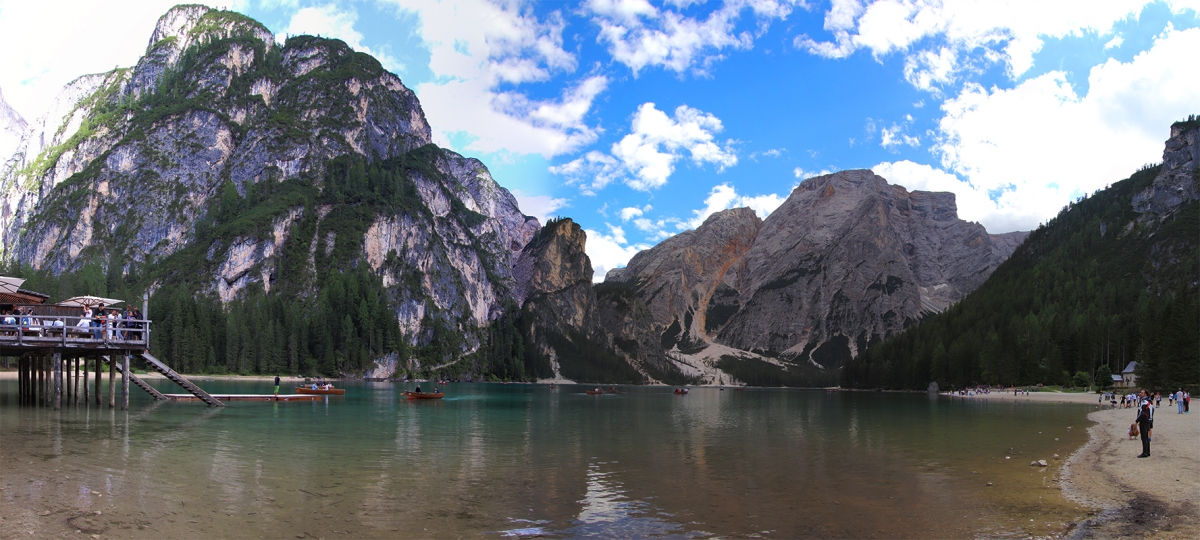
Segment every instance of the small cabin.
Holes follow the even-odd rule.
[[[1124,369],[1121,374],[1122,381],[1121,382],[1121,387],[1126,388],[1132,388],[1136,387],[1136,371],[1137,361],[1131,361]]]

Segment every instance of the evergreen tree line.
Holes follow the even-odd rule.
[[[1197,288],[1200,204],[1190,203],[1165,222],[1141,221],[1131,205],[1132,195],[1150,185],[1160,168],[1152,167],[1068,206],[1048,223],[1038,228],[993,274],[985,284],[950,309],[872,347],[843,366],[842,385],[902,389],[923,389],[934,380],[944,388],[977,384],[1010,385],[1049,384],[1107,386],[1110,373],[1120,373],[1130,361],[1138,361],[1139,384],[1157,390],[1200,386],[1200,292]]]

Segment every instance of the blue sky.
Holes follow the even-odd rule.
[[[1031,229],[1053,216],[1066,202],[1123,178],[1144,164],[1159,161],[1170,122],[1200,111],[1199,0],[919,1],[906,0],[809,2],[781,0],[594,0],[567,3],[478,0],[238,0],[226,6],[258,19],[279,35],[309,33],[342,39],[355,48],[375,55],[419,95],[439,144],[484,161],[500,184],[516,192],[526,214],[570,216],[589,231],[588,250],[599,277],[642,250],[724,208],[749,205],[765,218],[806,176],[852,168],[868,168],[906,188],[956,192],[961,218],[983,223],[992,233]],[[0,45],[7,51],[0,63],[0,92],[25,117],[33,119],[58,87],[75,76],[135,63],[157,18],[171,2],[127,2],[122,10],[56,1],[37,4],[0,0]]]

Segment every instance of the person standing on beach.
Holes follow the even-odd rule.
[[[277,397],[279,393],[280,389],[280,377],[277,375],[274,380],[275,385],[274,394]]]
[[[1142,453],[1137,456],[1139,458],[1145,458],[1150,456],[1150,450],[1151,434],[1153,418],[1153,406],[1151,400],[1143,389],[1138,405],[1138,414],[1136,418],[1140,434],[1142,445]]]

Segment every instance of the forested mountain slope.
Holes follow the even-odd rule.
[[[1200,201],[1196,190],[1200,182],[1200,120],[1193,117],[1172,126],[1162,165],[1146,168],[1063,209],[1059,215],[1032,233],[980,288],[946,311],[867,350],[845,366],[842,377],[845,386],[923,389],[932,381],[957,387],[969,384],[1064,384],[1080,371],[1088,377],[1120,372],[1130,361],[1138,361],[1139,383],[1153,389],[1174,389],[1177,385],[1200,386]]]
[[[416,96],[371,56],[353,51],[341,41],[294,35],[281,45],[261,24],[236,13],[179,5],[160,19],[143,57],[135,67],[81,77],[68,86],[47,115],[28,125],[15,154],[0,172],[0,229],[8,272],[29,278],[26,287],[60,297],[87,293],[137,300],[144,289],[152,292],[153,347],[179,370],[263,373],[361,373],[381,357],[402,358],[401,371],[423,371],[472,359],[491,323],[514,298],[513,262],[541,226],[521,213],[512,194],[495,183],[482,163],[430,145],[430,130]],[[473,364],[459,369],[480,376],[491,368]]]

